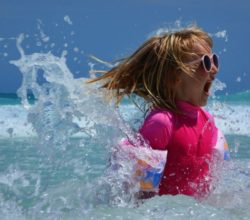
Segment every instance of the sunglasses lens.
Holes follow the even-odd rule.
[[[209,72],[211,69],[211,62],[209,56],[205,55],[203,58],[203,65],[206,71]]]
[[[218,69],[219,65],[218,57],[215,53],[213,56],[213,62],[217,69]]]

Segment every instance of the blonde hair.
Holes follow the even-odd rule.
[[[99,81],[103,81],[102,87],[112,91],[112,96],[116,97],[118,104],[125,95],[129,96],[132,94],[136,94],[152,104],[153,107],[167,109],[178,113],[178,109],[176,105],[176,97],[175,86],[178,80],[179,73],[183,72],[193,77],[195,69],[192,65],[187,65],[187,59],[196,55],[194,47],[197,42],[204,43],[211,48],[213,43],[211,37],[201,29],[195,26],[191,26],[184,29],[173,32],[164,33],[158,36],[153,36],[145,42],[130,56],[124,59],[116,66],[102,75],[88,81],[90,83]]]

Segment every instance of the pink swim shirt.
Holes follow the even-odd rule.
[[[183,113],[181,114],[174,113],[168,110],[156,109],[150,112],[146,118],[140,130],[141,134],[149,143],[153,149],[164,150],[168,150],[167,161],[159,187],[159,195],[169,194],[174,195],[181,194],[193,196],[202,197],[209,194],[211,186],[211,174],[209,169],[212,157],[212,152],[217,140],[217,129],[211,115],[202,108],[197,106],[194,106],[186,102],[180,101],[176,104]]]

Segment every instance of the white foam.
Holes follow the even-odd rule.
[[[248,105],[238,105],[217,103],[214,105],[210,105],[208,108],[210,112],[214,115],[217,126],[222,130],[224,134],[235,135],[243,135],[250,136],[250,106]]]
[[[233,105],[218,103],[215,104],[210,104],[208,107],[208,111],[213,115],[214,115],[217,127],[221,129],[225,135],[243,135],[250,136],[250,105]],[[0,137],[24,137],[35,136],[36,134],[33,129],[32,124],[27,121],[27,117],[28,111],[20,105],[2,105],[0,109]],[[120,107],[122,117],[131,124],[132,127],[138,128],[142,122],[143,118],[143,114],[132,104],[125,104]],[[86,127],[87,121],[86,123],[83,119],[79,121],[78,119],[73,120],[82,128]],[[88,130],[92,126],[88,124]],[[76,136],[81,135],[79,132]],[[138,125],[134,125],[135,122]]]
[[[21,137],[34,136],[34,132],[32,130],[32,125],[27,122],[27,110],[25,109],[20,105],[2,105],[0,109],[0,116],[1,114],[0,121],[0,138],[7,137]]]

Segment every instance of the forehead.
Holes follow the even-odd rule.
[[[197,42],[195,43],[193,48],[195,53],[198,54],[210,54],[212,53],[212,49],[207,42],[203,41],[199,41],[201,42]]]

